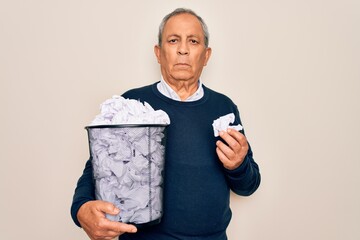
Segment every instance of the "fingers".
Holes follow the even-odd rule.
[[[136,227],[132,225],[108,220],[103,213],[108,214],[115,215],[119,214],[120,210],[117,208],[111,203],[103,201],[99,201],[99,203],[97,206],[98,209],[97,214],[101,215],[101,219],[102,218],[105,220],[100,223],[102,223],[101,227],[103,230],[107,230],[110,232],[114,231],[115,232],[119,235],[118,233],[128,232],[132,233],[137,231]]]
[[[248,149],[248,145],[246,137],[241,133],[233,129],[228,129],[227,132],[220,132],[220,136],[226,143],[225,145],[221,140],[216,143],[219,148],[225,153],[225,155],[231,158],[231,155],[240,151],[246,151],[246,153]]]
[[[124,233],[133,233],[137,232],[137,228],[134,226],[129,224],[118,222],[111,221],[107,219],[103,219],[105,220],[100,221],[96,224],[95,225],[96,227],[92,229],[92,232],[87,232],[89,236],[91,235],[95,239],[112,239]]]
[[[236,149],[241,147],[245,147],[248,145],[246,137],[241,133],[236,130],[230,128],[225,132],[220,132],[220,136],[228,145],[231,149],[236,150]]]
[[[240,166],[246,155],[248,151],[248,145],[247,140],[245,136],[239,132],[233,129],[228,129],[227,132],[220,132],[220,136],[226,143],[226,144],[221,141],[217,141],[216,145],[217,145],[216,151],[218,156],[220,160],[223,164],[225,168],[232,170]]]
[[[82,227],[91,239],[99,240],[102,239],[112,239],[126,232],[131,233],[135,233],[138,229],[134,226],[129,224],[119,222],[111,221],[106,218],[106,213],[115,215],[121,211],[110,203],[102,201],[96,200],[98,201],[90,201],[86,203],[81,206],[78,212],[78,219]]]
[[[217,144],[224,145],[224,146],[222,149],[219,145],[216,149],[217,154],[219,158],[225,168],[231,170],[235,169],[241,165],[242,161],[242,160],[240,157],[239,160],[232,160],[235,159],[235,153],[234,155],[232,151],[230,156],[230,154],[225,154],[223,149],[226,148],[228,148],[225,144],[220,141],[219,140]]]
[[[129,233],[133,233],[137,232],[137,228],[133,225],[119,222],[108,221],[110,222],[109,227],[114,231],[118,233],[125,233],[125,232]]]
[[[98,201],[98,204],[96,205],[98,212],[101,212],[113,215],[115,215],[119,214],[120,210],[113,204],[109,202],[102,201]]]

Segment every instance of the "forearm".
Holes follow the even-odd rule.
[[[77,214],[80,207],[85,203],[92,200],[95,200],[95,195],[94,188],[93,173],[91,159],[89,159],[86,163],[85,168],[82,175],[79,179],[77,183],[77,186],[73,197],[73,201],[71,207],[71,214],[72,218],[76,225],[80,226],[80,224],[77,218]]]

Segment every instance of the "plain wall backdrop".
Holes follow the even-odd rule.
[[[233,218],[228,230],[229,240],[293,239],[360,240],[360,146],[360,0],[291,0],[259,1],[229,0],[216,1],[200,0],[196,1],[154,0],[150,1],[92,0],[10,0],[0,0],[0,239],[27,239],[78,240],[87,238],[86,234],[74,225],[70,217],[70,207],[75,186],[89,155],[85,127],[99,112],[99,105],[114,94],[120,94],[131,88],[146,85],[159,80],[161,73],[152,49],[157,40],[158,25],[166,14],[178,7],[187,7],[196,11],[208,24],[213,55],[201,78],[205,85],[229,96],[239,107],[246,133],[254,151],[254,156],[261,169],[262,183],[257,192],[249,197],[231,196]]]

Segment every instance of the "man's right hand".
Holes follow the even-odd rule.
[[[135,226],[128,224],[108,220],[105,216],[106,212],[108,214],[114,215],[118,214],[120,210],[110,203],[103,201],[98,200],[87,202],[81,206],[77,214],[77,218],[81,225],[84,230],[90,238],[92,240],[110,240],[126,232],[130,233],[134,233],[138,230]]]

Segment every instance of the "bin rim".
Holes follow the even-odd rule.
[[[100,128],[132,128],[149,127],[166,127],[170,125],[168,124],[105,124],[107,125],[101,124],[103,125],[90,125],[85,127],[85,129],[89,129]]]

